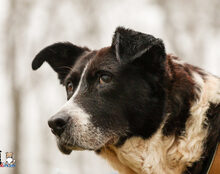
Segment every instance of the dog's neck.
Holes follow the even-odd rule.
[[[207,140],[208,132],[207,113],[211,103],[220,103],[220,80],[211,75],[207,74],[204,80],[202,73],[189,66],[190,72],[181,72],[191,78],[184,77],[192,82],[192,85],[196,84],[196,88],[193,89],[194,94],[195,92],[197,98],[192,98],[195,100],[190,100],[189,116],[185,119],[184,129],[180,129],[176,132],[175,123],[178,123],[179,116],[173,120],[171,113],[168,112],[164,121],[156,132],[149,138],[144,140],[140,137],[132,137],[125,141],[125,142],[121,147],[110,146],[102,148],[100,154],[110,162],[112,166],[122,174],[149,174],[153,173],[168,174],[181,174],[202,158],[204,154],[204,143]],[[169,66],[175,66],[175,64],[182,64],[176,59],[172,60],[170,59]],[[174,77],[174,72],[170,72],[170,77],[178,78],[178,74]],[[168,126],[173,126],[173,130]],[[184,89],[185,90],[192,90],[192,89]],[[179,91],[175,91],[177,94]],[[169,125],[170,121],[172,125]]]

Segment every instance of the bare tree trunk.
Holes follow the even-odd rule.
[[[15,155],[16,161],[16,166],[13,171],[13,174],[18,174],[21,172],[20,169],[20,161],[19,159],[21,155],[21,150],[20,145],[21,147],[20,139],[21,131],[20,127],[21,123],[21,115],[22,97],[23,89],[19,86],[18,81],[18,77],[19,73],[17,67],[17,63],[20,61],[17,61],[17,50],[21,49],[21,45],[18,45],[18,40],[23,44],[22,46],[25,45],[25,39],[21,38],[20,34],[24,34],[19,32],[21,32],[21,31],[25,33],[26,26],[28,19],[28,14],[30,10],[30,7],[28,3],[24,0],[22,0],[18,2],[15,0],[11,0],[7,3],[9,4],[8,12],[8,16],[6,20],[5,29],[5,41],[4,46],[5,46],[6,70],[8,76],[10,87],[11,107],[13,120],[12,127],[14,128],[12,138],[13,136],[14,142],[13,151]]]
[[[11,88],[10,87],[11,101],[11,107],[13,115],[13,124],[12,126],[14,129],[12,137],[14,137],[14,152],[17,160],[16,163],[17,164],[14,170],[13,171],[14,174],[19,174],[19,161],[18,159],[20,155],[20,145],[19,140],[20,132],[20,128],[19,126],[21,121],[20,108],[20,104],[21,100],[20,95],[21,92],[17,85],[16,80],[16,47],[15,32],[16,28],[13,22],[14,18],[14,14],[16,14],[16,4],[15,0],[10,0],[9,7],[8,17],[6,25],[6,35],[7,37],[5,47],[6,45],[6,65],[9,77]]]

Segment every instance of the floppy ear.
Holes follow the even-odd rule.
[[[45,61],[52,67],[54,71],[58,73],[58,78],[60,79],[60,83],[63,84],[63,82],[66,76],[77,59],[86,51],[88,51],[88,48],[85,48],[79,47],[68,42],[64,43],[56,43],[49,46],[40,51],[35,57],[32,63],[32,69],[35,70],[39,68],[44,62]]]
[[[124,64],[127,63],[131,63],[140,64],[141,66],[145,66],[146,70],[146,71],[150,71],[157,72],[163,69],[164,68],[164,64],[166,57],[165,48],[163,43],[161,39],[158,39],[150,35],[128,29],[126,29],[122,27],[118,27],[115,32],[114,37],[113,35],[112,46],[110,46],[114,49],[116,57],[120,63]]]

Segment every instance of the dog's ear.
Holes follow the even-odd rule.
[[[112,47],[119,62],[123,64],[128,63],[132,63],[139,64],[145,67],[147,71],[151,71],[156,72],[164,68],[164,64],[166,57],[165,48],[163,43],[161,39],[158,39],[150,35],[128,29],[126,29],[122,27],[118,27],[115,32],[115,33],[113,37],[111,48]]]
[[[45,61],[52,67],[54,71],[58,73],[58,78],[60,79],[60,83],[63,84],[63,82],[66,76],[75,62],[84,52],[89,50],[90,49],[86,48],[79,47],[68,42],[64,43],[56,43],[48,46],[39,52],[35,57],[32,63],[32,69],[35,70],[39,68],[44,62]]]

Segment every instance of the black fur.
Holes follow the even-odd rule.
[[[139,57],[146,53],[150,54],[151,52],[152,56],[153,57],[148,57],[149,61],[152,61],[152,66],[155,62],[156,66],[158,66],[158,63],[163,63],[165,60],[166,55],[165,50],[164,44],[163,44],[162,40],[156,38],[151,35],[146,34],[123,28],[124,27],[118,27],[115,32],[112,42],[112,46],[116,54],[116,56],[120,62],[124,63],[131,62],[138,57]]]
[[[58,78],[60,79],[60,83],[63,84],[63,81],[66,76],[75,62],[79,57],[79,56],[83,54],[83,52],[87,51],[89,49],[76,46],[68,42],[64,43],[56,43],[49,46],[40,51],[35,57],[32,63],[32,69],[35,70],[39,68],[44,62],[45,61],[49,63],[49,64],[53,69],[55,71],[58,73]]]

